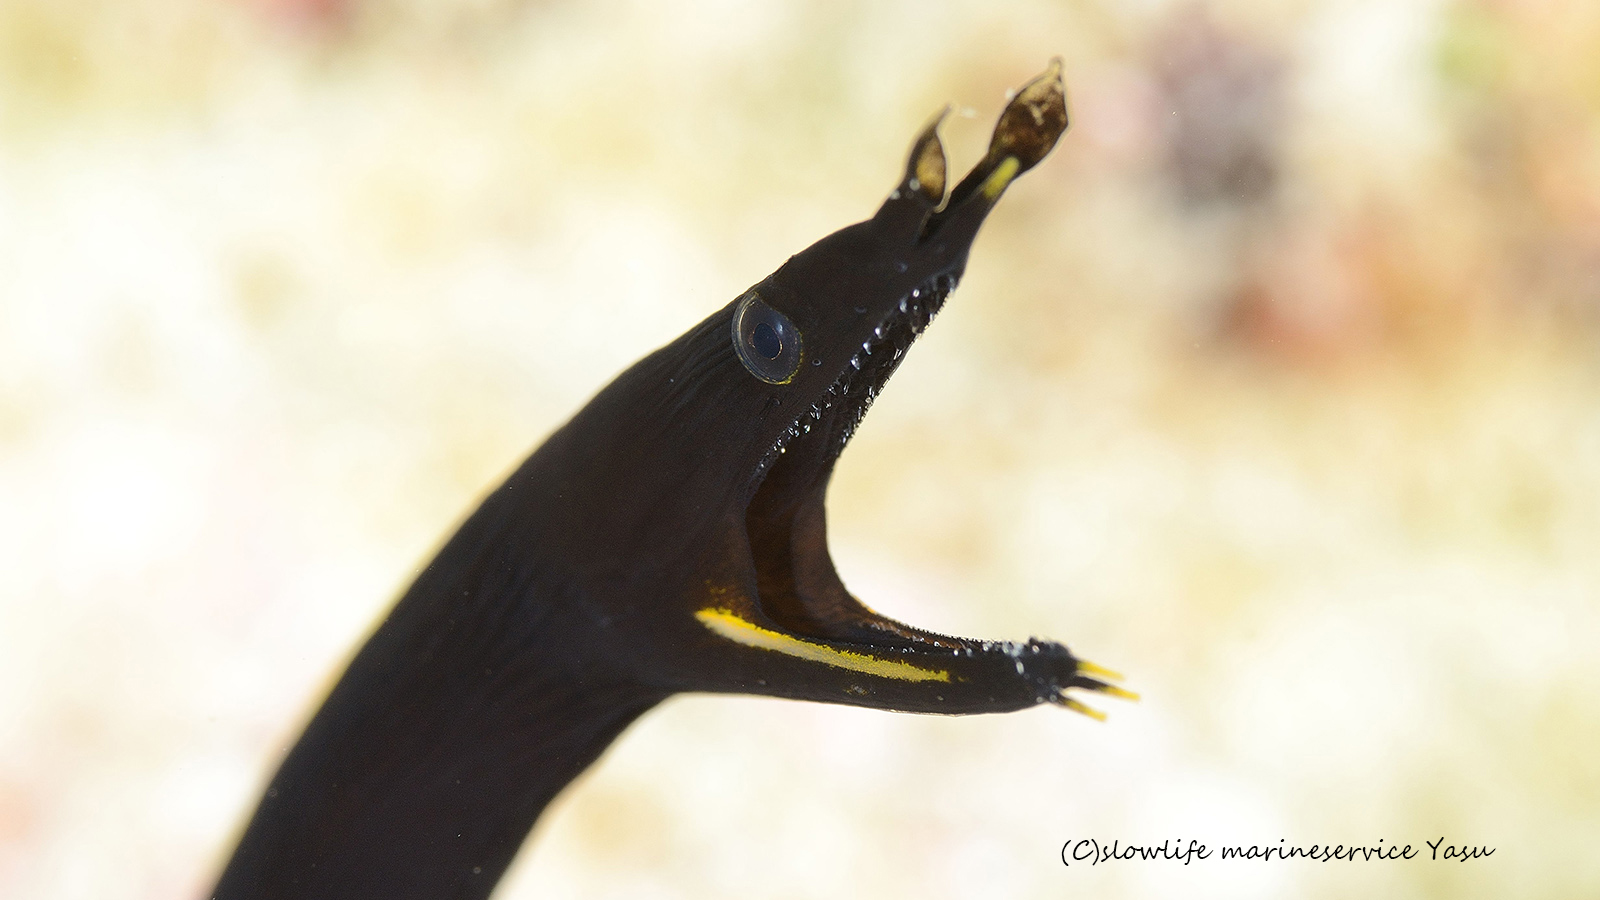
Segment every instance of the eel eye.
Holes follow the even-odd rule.
[[[740,300],[732,319],[732,337],[734,349],[743,365],[760,380],[773,384],[787,384],[793,377],[801,363],[801,336],[790,320],[764,302],[753,290]]]

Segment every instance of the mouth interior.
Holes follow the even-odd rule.
[[[760,607],[774,623],[794,634],[832,641],[879,647],[933,643],[954,648],[955,640],[914,629],[872,612],[847,592],[836,572],[827,549],[824,498],[833,467],[867,411],[912,344],[938,312],[955,284],[955,276],[942,273],[909,290],[865,335],[835,379],[788,426],[757,467],[759,485],[746,512],[746,530],[756,571]]]

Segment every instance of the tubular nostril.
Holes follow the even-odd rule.
[[[1053,148],[1068,125],[1065,91],[1061,78],[1062,62],[1056,57],[1044,72],[1024,85],[1010,101],[998,120],[987,154],[950,193],[944,207],[926,219],[919,240],[925,241],[954,219],[965,218],[969,224],[952,237],[970,236],[1010,182],[1042,160]]]
[[[937,205],[944,197],[946,186],[946,159],[937,129],[949,112],[948,104],[924,129],[917,139],[908,161],[906,177],[908,186],[913,190],[919,191],[929,204]]]

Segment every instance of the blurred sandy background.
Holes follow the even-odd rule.
[[[544,820],[500,897],[1581,897],[1600,886],[1600,103],[1600,6],[1586,2],[950,3],[521,2],[485,0],[0,0],[0,897],[194,898],[206,889],[266,777],[348,652],[474,500],[619,369],[700,319],[820,235],[869,215],[895,181],[913,133],[945,101],[953,169],[979,157],[1005,93],[1063,54],[1075,123],[1055,154],[1015,186],[977,242],[966,281],[846,453],[831,498],[835,555],[846,581],[872,605],[926,627],[990,637],[1052,636],[1129,675],[1146,699],[1101,725],[1057,710],[949,721],[741,698],[678,698],[645,719]],[[1060,844],[1084,836],[1139,842],[1446,843],[1497,847],[1475,863],[1144,863],[1062,868]]]

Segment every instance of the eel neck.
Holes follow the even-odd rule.
[[[668,694],[566,659],[566,639],[550,598],[526,582],[526,567],[505,566],[505,540],[516,537],[495,526],[492,501],[466,524],[362,648],[274,777],[212,895],[219,900],[309,900],[313,898],[484,898],[490,893],[542,811],[561,790],[593,763],[627,726]]]

